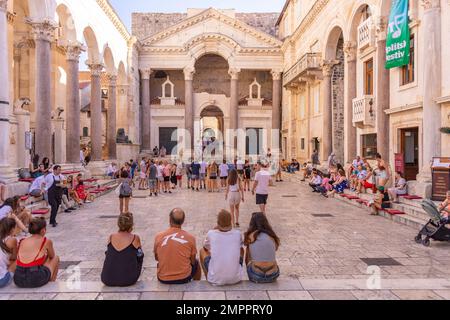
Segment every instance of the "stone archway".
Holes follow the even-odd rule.
[[[206,107],[201,111],[200,116],[200,127],[202,146],[202,150],[204,159],[209,161],[212,157],[213,158],[220,160],[223,158],[223,154],[224,138],[223,134],[224,126],[224,115],[222,111],[219,107],[212,105]]]

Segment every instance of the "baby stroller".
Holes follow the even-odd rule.
[[[430,239],[438,241],[450,241],[450,230],[445,226],[450,223],[450,221],[446,218],[442,218],[441,214],[435,204],[430,200],[426,199],[421,204],[422,208],[429,214],[431,218],[427,224],[421,229],[419,233],[415,238],[416,243],[420,243],[427,247],[430,246]]]

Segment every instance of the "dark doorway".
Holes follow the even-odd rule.
[[[416,177],[419,172],[419,150],[418,127],[415,128],[401,129],[401,151],[404,155],[405,180],[409,181],[412,180],[416,180]]]
[[[160,127],[159,130],[159,148],[165,147],[167,152],[166,154],[169,156],[173,154],[173,155],[177,155],[177,152],[176,147],[178,142],[177,139],[177,129],[179,128],[173,127]]]
[[[260,156],[262,155],[263,147],[263,128],[247,128],[246,133],[246,155],[249,156],[251,155],[256,156]]]

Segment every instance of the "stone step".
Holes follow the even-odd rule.
[[[392,207],[395,209],[401,210],[411,216],[424,220],[428,220],[430,217],[423,209],[413,206],[402,203],[397,204],[393,202]]]

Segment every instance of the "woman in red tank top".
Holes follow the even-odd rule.
[[[29,227],[29,233],[32,235],[28,238],[24,239],[19,243],[17,257],[17,267],[14,276],[15,285],[21,288],[35,288],[42,287],[50,281],[55,281],[58,273],[59,257],[56,256],[52,241],[45,237],[46,231],[46,220],[41,218],[31,220]]]

